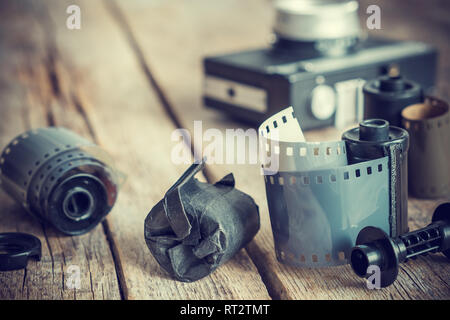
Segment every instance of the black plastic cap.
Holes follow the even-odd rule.
[[[23,233],[2,233],[0,236],[0,271],[9,271],[23,269],[27,267],[29,257],[30,258],[34,258],[39,261],[40,261],[42,254],[41,243],[39,239],[32,235]]]
[[[432,220],[434,222],[442,221],[446,223],[440,230],[442,238],[441,245],[440,249],[445,256],[450,260],[450,202],[446,202],[441,204],[435,209]]]
[[[381,142],[389,140],[389,134],[390,130],[388,121],[381,119],[370,119],[362,121],[359,125],[359,130],[360,140],[367,141],[377,141]]]
[[[399,264],[398,251],[392,240],[382,229],[370,226],[362,229],[359,233],[356,240],[356,245],[351,252],[351,265],[353,270],[358,276],[368,278],[367,269],[370,266],[378,266],[380,269],[380,287],[384,288],[392,284],[397,277]]]
[[[380,77],[379,84],[379,90],[387,92],[385,91],[391,92],[402,91],[406,89],[407,88],[407,84],[401,76],[383,76],[385,77]]]

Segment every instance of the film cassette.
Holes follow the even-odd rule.
[[[387,75],[369,81],[363,86],[364,100],[364,119],[369,119],[378,118],[386,120],[392,125],[397,126],[401,126],[401,111],[409,105],[422,102],[423,100],[423,94],[421,86],[415,82],[404,79],[400,76],[391,76]]]
[[[405,108],[402,112],[402,125],[408,131],[411,138],[411,142],[410,151],[408,156],[409,176],[409,192],[414,196],[420,198],[437,198],[450,196],[450,118],[449,105],[444,101],[431,97],[427,97],[424,103],[413,104]]]
[[[374,141],[387,145],[392,128],[388,126],[386,121],[379,120],[362,122],[359,129],[363,128],[360,142],[362,150],[366,150],[369,157],[357,159],[349,156],[348,141],[324,142],[306,142],[298,122],[293,113],[293,108],[289,107],[276,114],[262,123],[259,129],[260,142],[264,157],[263,170],[266,188],[266,192],[277,258],[280,262],[301,267],[320,267],[346,264],[359,231],[366,226],[375,225],[389,234],[396,232],[392,222],[400,212],[391,210],[390,183],[390,165],[399,159],[391,159],[391,153],[370,153],[380,148]],[[381,139],[387,130],[387,140]],[[402,137],[408,136],[407,132],[402,132]]]
[[[113,167],[110,159],[103,150],[91,142],[64,128],[49,127],[31,130],[22,134],[11,141],[2,152],[0,159],[0,182],[5,191],[13,198],[24,206],[26,210],[41,220],[46,221],[62,232],[69,235],[79,235],[87,232],[96,226],[111,210],[117,198],[119,185],[122,177]]]
[[[390,236],[396,236],[409,231],[407,222],[408,212],[408,177],[407,160],[409,145],[409,136],[406,130],[395,126],[390,126],[388,121],[380,119],[369,119],[362,122],[359,127],[347,131],[343,133],[342,138],[346,143],[348,160],[351,164],[379,158],[385,156],[389,156],[388,168],[390,207]]]

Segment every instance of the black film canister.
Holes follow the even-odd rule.
[[[21,204],[31,213],[41,220],[48,222],[65,234],[74,235],[86,233],[97,225],[111,210],[116,200],[118,191],[118,175],[108,162],[108,158],[99,147],[67,129],[53,127],[37,129],[26,132],[12,140],[4,149],[0,157],[0,182],[5,191]]]
[[[388,121],[381,119],[369,119],[361,122],[359,126],[343,133],[342,138],[346,143],[348,160],[350,164],[358,163],[387,156],[389,157],[389,187],[391,236],[397,236],[408,231],[407,201],[408,199],[407,156],[409,145],[409,136],[407,131],[401,128],[389,125]]]
[[[403,79],[401,76],[383,76],[367,82],[363,88],[364,98],[364,119],[380,118],[386,120],[392,125],[397,126],[401,126],[401,111],[407,106],[413,104],[423,102],[423,95],[421,87],[417,83]]]

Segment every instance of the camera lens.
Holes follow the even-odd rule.
[[[280,0],[275,3],[276,15],[274,30],[277,36],[281,38],[297,41],[308,41],[329,40],[359,38],[360,28],[359,18],[357,13],[358,5],[358,1],[331,1],[327,0],[311,1],[285,0]]]

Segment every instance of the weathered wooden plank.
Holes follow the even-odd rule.
[[[26,270],[0,273],[0,299],[121,299],[112,256],[103,228],[99,226],[89,234],[78,237],[69,237],[61,235],[51,228],[43,225],[29,215],[1,190],[0,195],[0,232],[26,232],[37,236],[42,242],[43,256],[40,262],[30,261]],[[38,21],[35,12],[29,3],[12,1],[1,1],[0,6],[0,143],[2,148],[17,135],[26,130],[52,124],[53,113],[47,106],[63,103],[52,88],[51,79],[50,56],[45,45],[43,31]],[[69,276],[66,269],[71,265],[79,266],[81,273],[81,286],[79,290],[68,288],[67,283]]]
[[[220,3],[204,0],[195,0],[188,3],[180,0],[168,2],[116,2],[125,17],[122,25],[137,54],[145,60],[145,64],[153,71],[153,77],[165,98],[167,107],[172,109],[180,124],[193,132],[193,120],[203,120],[203,130],[210,128],[226,129],[242,127],[242,125],[226,118],[215,112],[203,108],[201,103],[202,83],[202,67],[201,62],[203,56],[257,47],[267,46],[266,40],[270,30],[272,13],[269,2],[253,0],[246,1],[232,0]],[[373,299],[450,298],[450,289],[448,283],[449,267],[441,255],[420,259],[402,267],[398,281],[388,289],[372,291],[365,288],[361,280],[355,278],[349,266],[325,269],[302,269],[288,267],[278,263],[275,257],[263,182],[257,166],[241,165],[215,165],[208,168],[211,178],[216,179],[225,173],[231,171],[235,173],[238,187],[252,195],[260,206],[262,214],[262,229],[247,250],[264,278],[272,297],[291,299],[354,299],[369,298]],[[437,201],[421,201],[410,199],[410,227],[415,228],[428,223],[431,210]],[[311,141],[338,139],[341,135],[334,129],[307,132],[307,139]],[[402,20],[391,21],[390,25],[402,22],[404,30],[408,26],[408,12],[404,12]],[[433,39],[428,36],[426,40],[439,42],[443,29],[435,28],[440,34]],[[389,34],[389,30],[383,32]]]
[[[168,142],[175,127],[146,81],[145,73],[114,19],[100,1],[59,1],[46,6],[50,16],[51,25],[46,26],[48,39],[54,48],[55,73],[60,87],[61,99],[68,103],[52,105],[55,122],[73,129],[84,135],[93,137],[111,153],[119,169],[127,174],[127,180],[120,193],[118,202],[105,223],[105,228],[113,249],[124,299],[266,299],[270,298],[256,268],[244,249],[233,259],[210,276],[197,282],[188,284],[174,281],[161,269],[148,250],[143,235],[144,220],[148,212],[163,196],[166,191],[185,170],[186,166],[174,166],[170,160],[171,146]],[[63,13],[66,6],[74,3],[80,6],[82,14],[82,30],[72,31],[65,28]]]

